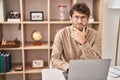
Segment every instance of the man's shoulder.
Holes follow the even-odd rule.
[[[88,27],[87,30],[90,34],[91,33],[96,34],[98,31],[90,27]]]
[[[92,28],[87,28],[87,35],[90,37],[95,37],[100,39],[101,38],[101,34],[96,30]]]
[[[70,26],[66,26],[66,27],[60,29],[57,33],[64,33],[69,31],[70,30]]]
[[[63,36],[68,36],[70,33],[70,26],[65,26],[67,27],[62,28],[59,30],[57,32],[55,36],[61,38],[65,37]]]

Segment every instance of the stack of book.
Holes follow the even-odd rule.
[[[0,51],[0,73],[9,72],[10,71],[12,66],[11,65],[11,53],[8,53],[4,51]]]
[[[113,77],[120,77],[120,66],[111,66],[109,69],[109,75]]]

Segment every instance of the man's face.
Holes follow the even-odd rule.
[[[71,18],[71,19],[73,26],[74,27],[80,30],[81,31],[82,31],[84,26],[88,23],[88,16],[85,14],[80,13],[76,11],[75,10]]]

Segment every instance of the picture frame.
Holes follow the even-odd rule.
[[[42,60],[33,60],[32,63],[32,68],[39,68],[44,67],[44,61]]]
[[[44,19],[44,15],[43,11],[30,11],[30,21],[43,21]]]

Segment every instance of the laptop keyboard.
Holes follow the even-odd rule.
[[[63,74],[65,78],[65,80],[68,80],[68,72],[63,72]]]

